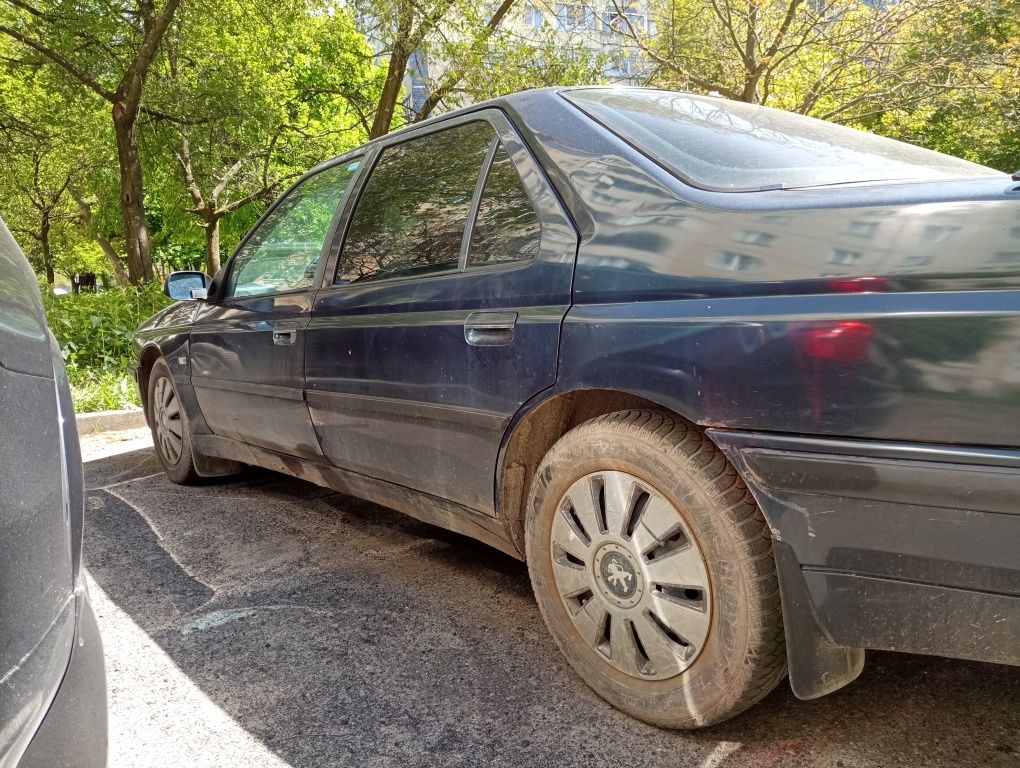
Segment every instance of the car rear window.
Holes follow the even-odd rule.
[[[565,90],[564,96],[584,112],[685,181],[700,188],[725,191],[751,191],[880,181],[964,178],[1005,175],[987,167],[894,140],[806,116],[720,98],[645,89],[605,88]]]

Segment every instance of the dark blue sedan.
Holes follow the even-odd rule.
[[[491,101],[393,133],[313,169],[271,207],[214,279],[196,272],[171,274],[166,289],[178,302],[137,330],[138,380],[160,459],[169,477],[179,484],[257,464],[390,506],[526,559],[542,614],[561,651],[589,685],[625,712],[657,725],[690,729],[722,721],[760,700],[787,675],[798,697],[815,698],[851,682],[861,671],[866,647],[1019,664],[1020,657],[1020,181],[982,166],[812,119],[716,98],[640,89],[579,88],[533,91]]]

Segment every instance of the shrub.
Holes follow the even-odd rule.
[[[76,410],[80,412],[121,408],[140,402],[128,368],[132,360],[132,338],[135,328],[144,320],[172,302],[161,291],[158,285],[153,284],[141,289],[121,288],[95,293],[55,296],[44,288],[43,295],[49,324],[60,346],[71,386]]]

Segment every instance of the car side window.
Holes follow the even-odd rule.
[[[319,257],[333,216],[360,162],[358,158],[326,169],[307,179],[289,192],[260,225],[234,257],[225,292],[226,297],[246,297],[307,288],[312,285]]]
[[[536,211],[514,164],[505,148],[500,144],[496,150],[483,189],[471,237],[467,265],[472,266],[530,260],[538,255],[541,239],[541,225]]]
[[[465,229],[480,171],[496,133],[487,122],[477,121],[436,132],[385,149],[368,180],[352,217],[338,263],[334,283],[342,284],[394,277],[433,273],[457,268]]]

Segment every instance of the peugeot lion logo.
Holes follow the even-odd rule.
[[[605,588],[619,599],[628,600],[635,594],[638,586],[637,577],[633,567],[623,556],[616,552],[609,552],[601,562],[601,574]]]
[[[620,592],[625,592],[628,587],[629,581],[633,578],[632,574],[628,572],[617,562],[613,562],[608,565],[608,581],[613,585],[619,588]]]

